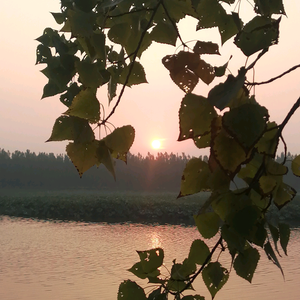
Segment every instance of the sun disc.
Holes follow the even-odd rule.
[[[161,142],[158,140],[153,140],[151,144],[154,149],[159,149],[161,146]]]

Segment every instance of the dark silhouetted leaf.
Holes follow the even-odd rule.
[[[118,292],[118,300],[135,300],[133,299],[140,300],[146,300],[147,298],[143,289],[137,283],[130,280],[125,280],[120,284]]]
[[[207,212],[205,213],[199,214],[195,216],[194,217],[195,222],[199,232],[205,238],[211,238],[217,234],[219,230],[220,222],[220,217],[214,212]]]
[[[202,54],[216,54],[220,55],[219,51],[219,47],[218,44],[217,44],[210,42],[197,41],[193,49],[194,52],[201,55]]]
[[[260,253],[259,255],[258,250],[251,247],[249,247],[249,248],[243,251],[243,253],[239,253],[234,262],[234,268],[236,271],[237,275],[245,279],[251,283],[253,276],[260,258]]]
[[[207,258],[210,253],[210,251],[207,245],[202,240],[198,239],[194,240],[190,248],[189,257],[188,255],[188,260],[195,263],[199,265],[203,265],[203,264]]]
[[[289,241],[290,235],[290,228],[288,224],[283,223],[279,223],[278,225],[279,229],[279,233],[280,241],[281,246],[284,251],[285,255],[287,255],[287,246]]]

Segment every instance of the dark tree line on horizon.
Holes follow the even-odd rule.
[[[60,154],[56,155],[52,153],[36,153],[29,150],[22,152],[17,150],[12,153],[0,148],[0,188],[53,189],[95,189],[109,191],[143,191],[156,192],[161,191],[178,192],[178,187],[180,183],[183,170],[187,162],[192,157],[183,153],[181,155],[170,153],[157,153],[155,156],[148,152],[147,156],[137,155],[128,153],[127,165],[121,161],[116,161],[116,182],[113,178],[101,164],[99,168],[94,167],[89,170],[80,178],[74,166],[67,155]],[[289,173],[284,180],[297,189],[300,184],[300,180]],[[288,154],[286,165],[290,167],[290,160],[295,155]],[[277,157],[277,161],[282,161],[284,157],[283,153]],[[207,156],[203,156],[203,160],[208,160]]]

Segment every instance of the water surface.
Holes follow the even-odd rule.
[[[0,222],[0,299],[9,300],[80,300],[94,300],[98,299],[113,300],[117,299],[117,292],[119,284],[125,279],[137,280],[134,276],[126,270],[139,260],[136,250],[144,250],[156,247],[163,247],[165,251],[165,257],[166,267],[162,271],[166,273],[175,257],[179,263],[188,255],[189,248],[193,240],[200,237],[195,227],[191,227],[159,225],[155,226],[132,224],[91,224],[71,222],[67,223],[59,223],[21,219],[10,219],[5,217]],[[261,261],[251,284],[237,276],[233,269],[228,284],[217,294],[215,299],[228,300],[236,299],[243,300],[269,300],[298,299],[300,294],[299,284],[300,280],[300,229],[293,229],[288,250],[288,257],[283,256],[280,261],[285,273],[285,281],[278,268],[269,261],[261,251]],[[210,299],[209,294],[200,279],[193,285],[198,293]],[[220,258],[225,267],[230,268],[229,256],[223,255]],[[140,284],[145,285],[147,281],[139,280]]]

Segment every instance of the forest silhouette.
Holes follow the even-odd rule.
[[[0,148],[0,188],[50,189],[54,190],[69,189],[90,189],[110,191],[136,191],[159,192],[177,192],[180,185],[182,173],[187,161],[191,159],[191,156],[185,154],[163,153],[159,152],[155,155],[148,152],[147,156],[143,156],[139,153],[136,155],[128,152],[127,165],[122,161],[116,161],[116,171],[117,177],[116,182],[113,178],[101,164],[99,168],[94,167],[89,170],[80,178],[76,169],[68,157],[62,154],[56,155],[52,153],[36,153],[29,150],[22,152],[17,150],[12,153]],[[299,190],[300,180],[289,172],[285,177],[284,181]],[[290,168],[291,159],[295,156],[288,152],[286,165]],[[283,160],[285,154],[276,157],[279,162]],[[205,161],[209,158],[205,155],[200,157]],[[239,184],[239,180],[235,179],[236,183]]]

